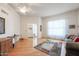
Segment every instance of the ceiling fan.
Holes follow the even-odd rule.
[[[15,4],[15,5],[20,12],[24,14],[28,14],[33,12],[33,11],[32,7],[35,6],[39,6],[41,4],[31,3],[21,3],[19,4]]]
[[[20,11],[20,12],[24,13],[23,14],[32,12],[32,8],[30,7],[22,6],[24,7],[17,7]]]

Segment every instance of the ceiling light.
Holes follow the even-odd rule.
[[[22,13],[26,13],[26,7],[24,6],[25,7],[20,8],[22,7],[18,7],[19,9]]]
[[[28,8],[24,6],[22,7],[18,7],[21,12],[25,14],[26,13],[28,13],[32,11],[32,9],[30,7]]]

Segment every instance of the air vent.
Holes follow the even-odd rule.
[[[3,10],[2,10],[1,11],[1,12],[7,15],[9,14],[5,11]]]

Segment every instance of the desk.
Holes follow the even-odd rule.
[[[12,39],[10,38],[0,38],[0,55],[2,56],[3,54],[3,56],[8,54],[9,50],[10,52],[12,48]]]

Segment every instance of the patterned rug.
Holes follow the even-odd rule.
[[[47,41],[45,42],[44,42],[36,46],[35,48],[45,53],[46,53],[51,56],[60,56],[61,55],[61,51],[62,43],[55,42]]]

